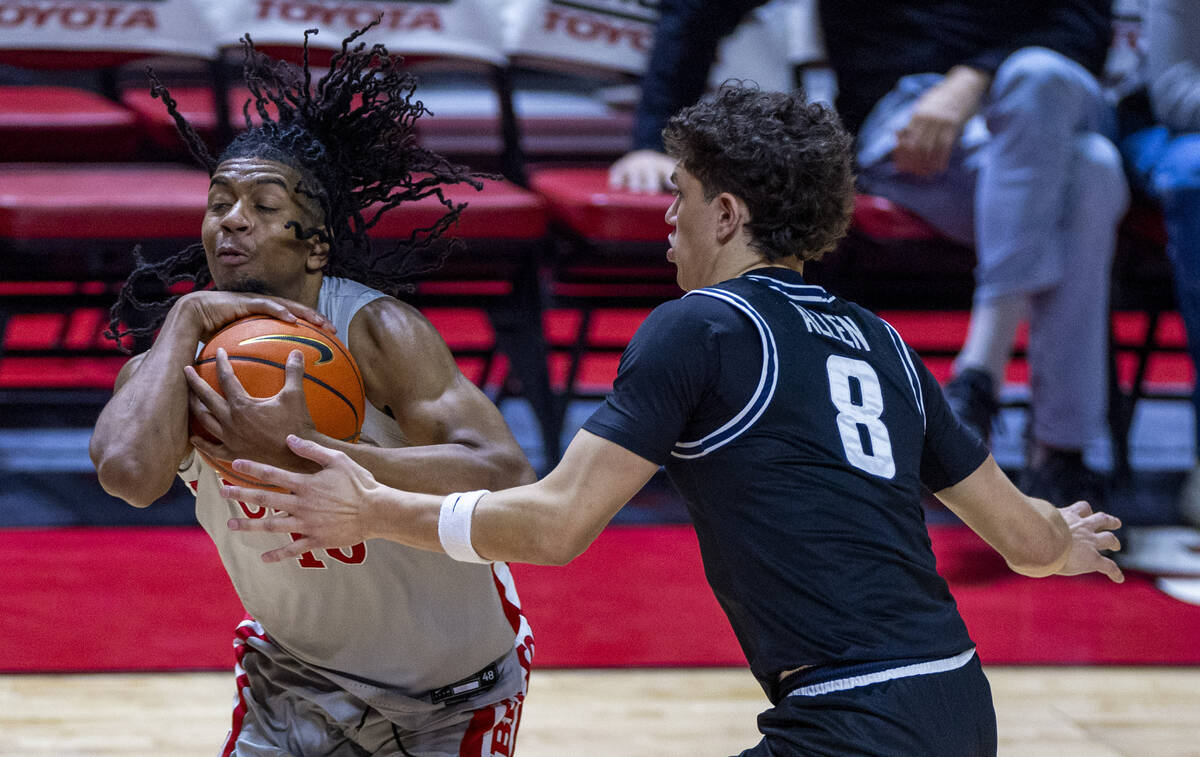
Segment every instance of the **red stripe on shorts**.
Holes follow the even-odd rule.
[[[513,579],[506,563],[493,563],[492,568],[494,583],[498,593],[504,613],[514,632],[520,634],[522,622],[522,614]]]
[[[475,711],[471,721],[466,729],[459,753],[460,757],[483,757],[484,738],[490,736],[492,728],[495,724],[495,707],[490,706]],[[487,754],[491,754],[490,750]]]
[[[265,639],[266,637],[260,626],[251,618],[247,618],[240,623],[235,631],[234,649],[236,662],[235,667],[235,677],[236,695],[234,708],[232,714],[232,727],[219,757],[229,757],[234,751],[248,708],[243,691],[250,683],[242,665],[244,657],[248,650],[247,640],[251,638]]]

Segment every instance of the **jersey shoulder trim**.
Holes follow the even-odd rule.
[[[774,335],[766,321],[750,303],[741,296],[727,290],[715,288],[704,288],[688,292],[684,296],[705,296],[724,301],[746,315],[756,328],[761,341],[763,360],[758,383],[754,392],[744,407],[724,425],[700,439],[687,441],[678,441],[670,454],[675,458],[692,459],[702,457],[734,440],[752,426],[763,413],[772,400],[778,383],[779,367],[779,358]]]
[[[926,417],[922,385],[920,379],[920,375],[912,359],[911,353],[899,334],[892,325],[883,319],[879,319],[886,329],[899,355],[902,366],[908,379],[922,420],[923,428],[926,428]]]
[[[835,301],[835,296],[830,294],[820,285],[788,283],[772,277],[748,274],[744,278],[758,282],[784,295],[793,301],[814,303],[815,302],[828,303]]]

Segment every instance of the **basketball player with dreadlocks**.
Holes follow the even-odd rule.
[[[255,515],[251,507],[220,496],[221,481],[194,448],[222,459],[252,455],[298,471],[310,464],[290,451],[284,440],[291,433],[337,446],[387,483],[418,490],[450,492],[464,483],[495,489],[533,481],[533,472],[493,403],[458,371],[444,340],[415,309],[387,295],[438,258],[433,243],[461,211],[439,188],[448,183],[475,183],[467,171],[416,145],[412,126],[424,109],[413,97],[415,82],[381,46],[356,42],[365,29],[345,39],[327,74],[313,84],[306,49],[303,68],[268,60],[246,38],[246,78],[261,125],[247,128],[214,160],[156,78],[153,92],[163,100],[194,155],[212,176],[200,243],[156,264],[140,261],[113,309],[112,334],[117,338],[160,331],[151,348],[128,361],[95,428],[90,450],[105,490],[140,508],[155,502],[179,475],[195,494],[197,518],[211,536],[249,616],[236,632],[238,698],[223,755],[511,755],[534,647],[506,566],[471,565],[392,542],[370,540],[347,550],[316,551],[284,565],[262,563],[258,554],[281,537],[248,537],[225,526],[231,515]],[[304,357],[291,353],[284,390],[270,399],[249,398],[224,363],[225,399],[208,391],[190,367],[199,346],[227,321],[253,314],[306,320],[339,333],[360,365],[368,400],[363,435],[370,443],[343,444],[315,433],[299,387]],[[400,203],[434,195],[448,208],[444,218],[389,254],[373,255],[366,233],[382,213]],[[173,299],[149,300],[144,292],[189,279],[196,290]],[[189,437],[189,408],[221,442]]]

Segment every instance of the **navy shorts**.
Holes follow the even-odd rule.
[[[786,692],[772,709],[759,714],[758,727],[764,738],[758,745],[741,753],[741,757],[791,757],[867,755],[874,757],[995,757],[997,750],[996,720],[990,688],[979,661],[972,651],[968,660],[948,670],[907,675],[872,682],[873,671],[863,676],[861,670],[832,671],[836,678],[829,678],[830,671],[821,668],[802,672],[785,681]]]

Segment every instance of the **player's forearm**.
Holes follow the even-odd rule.
[[[381,447],[365,444],[353,444],[322,437],[313,440],[333,449],[341,450],[369,471],[380,483],[405,490],[442,494],[473,489],[497,490],[529,483],[536,479],[535,473],[518,446],[492,443],[452,443],[403,447]]]
[[[477,502],[471,521],[470,538],[471,546],[479,556],[490,560],[549,565],[564,565],[584,551],[603,526],[591,527],[574,519],[570,510],[542,482],[488,493]],[[389,487],[380,487],[373,495],[366,516],[368,534],[439,553],[445,551],[439,535],[439,522],[444,496],[400,491]]]
[[[173,311],[168,316],[159,337],[134,370],[122,381],[101,413],[94,428],[89,450],[103,489],[137,507],[148,506],[169,489],[180,461],[188,451],[188,391],[182,367],[193,361],[199,336]]]
[[[961,519],[1001,555],[1014,571],[1031,576],[1050,575],[1061,568],[1067,557],[1071,541],[1070,529],[1056,509],[1050,503],[1026,496],[1016,488],[989,455],[979,468],[959,483],[936,494]]]

